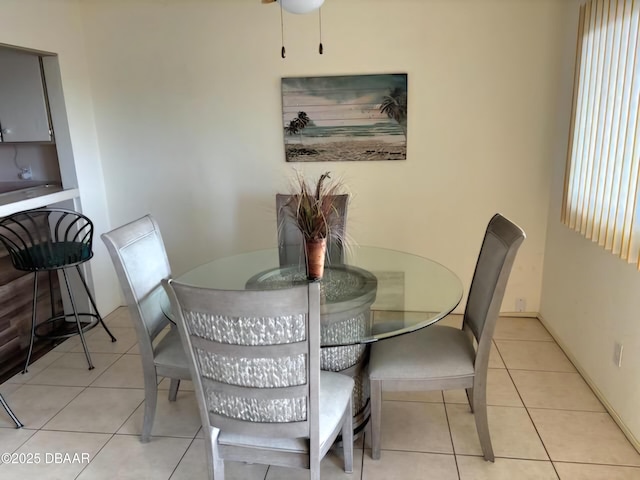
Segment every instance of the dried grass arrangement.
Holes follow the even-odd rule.
[[[289,199],[283,208],[285,215],[290,217],[301,233],[304,240],[304,244],[307,272],[307,277],[312,280],[322,278],[323,274],[328,241],[343,243],[344,225],[340,210],[337,205],[342,196],[342,183],[331,179],[329,171],[322,174],[315,184],[315,189],[298,171]]]
[[[285,207],[288,215],[294,220],[305,240],[316,240],[330,238],[335,239],[335,236],[340,234],[335,227],[339,221],[339,214],[334,203],[335,196],[342,193],[343,187],[341,182],[331,180],[329,172],[324,172],[315,183],[314,189],[300,173],[297,174],[291,198]]]

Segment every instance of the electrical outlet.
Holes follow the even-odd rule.
[[[524,312],[526,309],[526,300],[523,298],[517,298],[515,304],[516,312]]]
[[[19,178],[24,180],[28,180],[32,179],[32,170],[30,165],[29,167],[21,168],[21,170],[19,174],[18,173]]]
[[[613,360],[615,365],[619,368],[621,368],[622,364],[623,344],[618,342],[615,342],[614,347],[614,353]]]

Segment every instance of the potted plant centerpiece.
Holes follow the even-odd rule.
[[[342,234],[337,227],[340,221],[339,214],[334,202],[342,187],[341,183],[330,179],[330,172],[325,172],[320,176],[315,185],[315,190],[299,172],[294,183],[294,187],[289,200],[285,206],[287,214],[291,217],[303,236],[308,278],[312,280],[322,278],[323,274],[328,239],[342,241],[342,238],[336,238]]]

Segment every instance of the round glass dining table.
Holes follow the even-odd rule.
[[[344,252],[341,262],[326,265],[321,281],[321,368],[351,376],[355,383],[353,399],[354,417],[354,429],[357,434],[365,426],[369,416],[369,386],[367,370],[369,344],[402,334],[407,334],[435,323],[454,310],[461,300],[463,291],[460,279],[451,271],[435,261],[412,254],[377,247],[349,246]],[[177,277],[174,281],[199,287],[228,290],[267,289],[279,289],[308,283],[303,253],[298,263],[280,265],[279,249],[267,249],[221,258],[202,265]],[[166,296],[163,301],[163,310],[169,318],[173,318]]]
[[[407,253],[378,247],[350,246],[345,250],[341,264],[326,264],[321,286],[322,347],[366,344],[421,329],[438,321],[455,309],[461,300],[463,292],[461,281],[451,270],[433,260]],[[177,277],[174,281],[200,287],[227,290],[270,289],[286,288],[307,282],[304,258],[292,265],[280,265],[278,248],[243,253],[215,260],[197,267]],[[168,300],[163,299],[163,311],[172,319]]]

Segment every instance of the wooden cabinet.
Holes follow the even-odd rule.
[[[40,56],[34,54],[0,47],[0,142],[49,142],[53,140]]]

